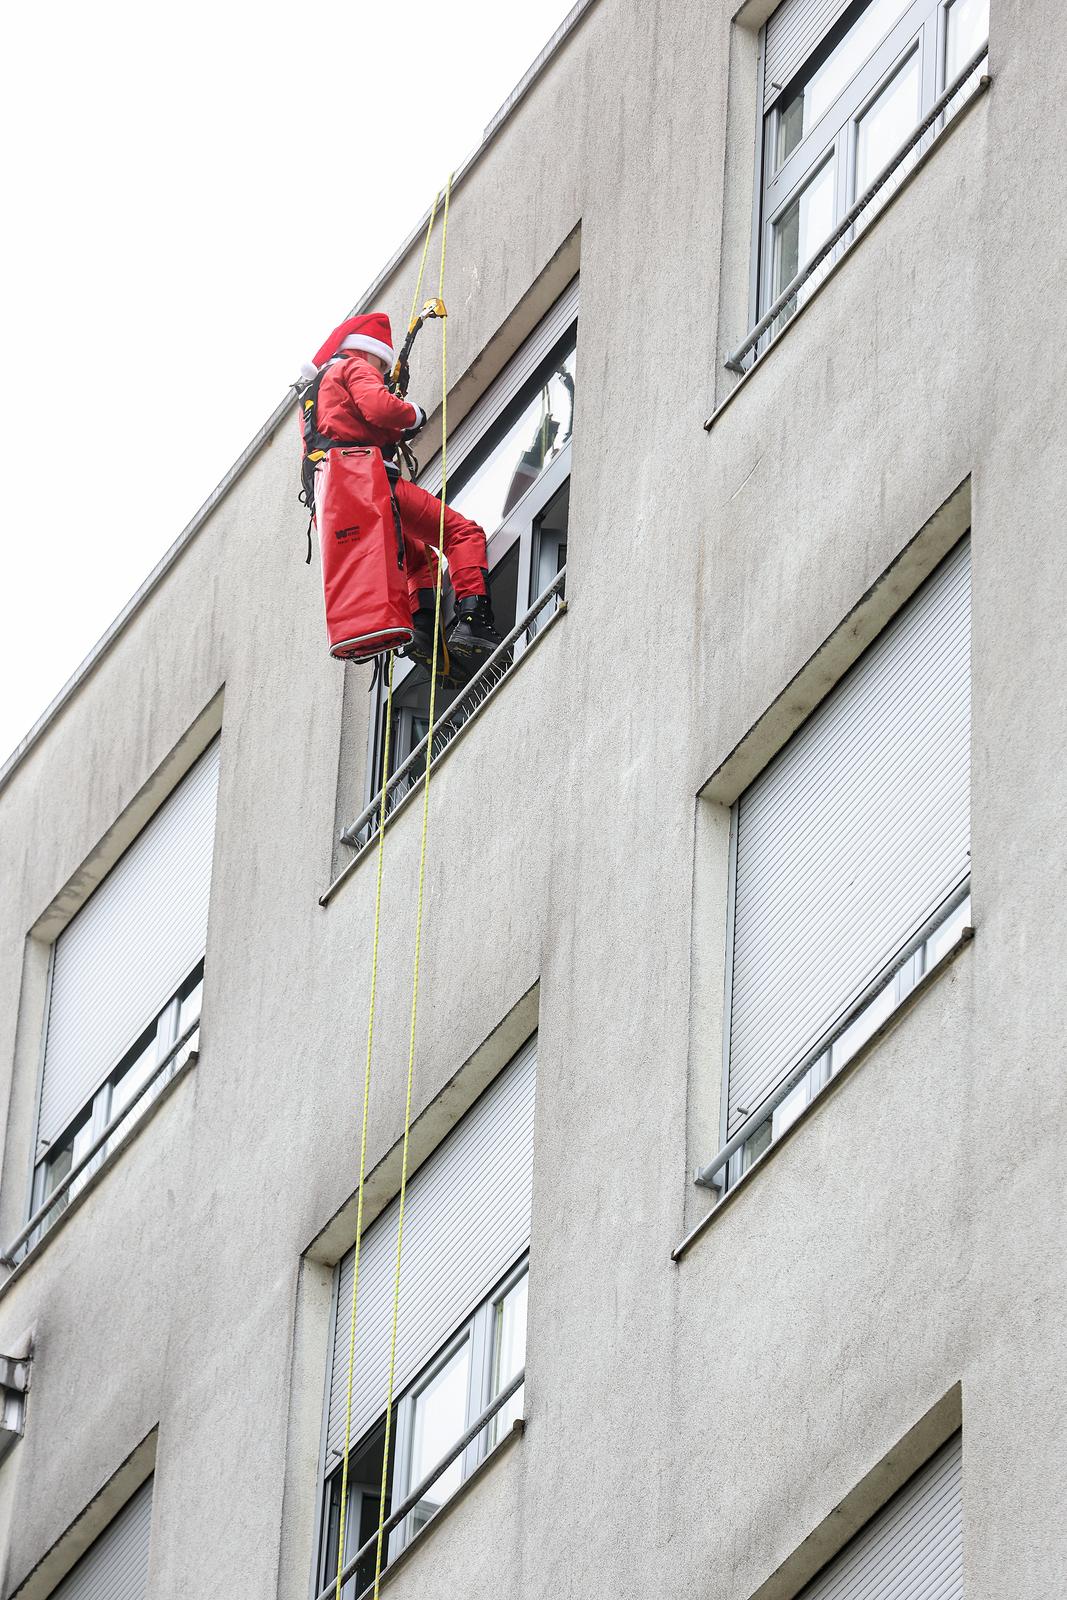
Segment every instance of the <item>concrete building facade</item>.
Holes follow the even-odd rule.
[[[410,1252],[425,1274],[402,1304],[391,1503],[524,1364],[523,1394],[492,1422],[387,1547],[383,1590],[406,1596],[663,1596],[729,1600],[905,1593],[1000,1600],[1067,1593],[1063,1059],[1064,454],[1058,425],[1066,310],[1055,283],[1065,195],[1060,14],[1050,0],[844,3],[584,0],[503,109],[453,188],[445,298],[457,494],[525,461],[492,561],[509,623],[557,584],[491,684],[478,686],[432,778],[412,1102]],[[315,1597],[330,1578],[330,1442],[347,1325],[338,1280],[353,1244],[376,889],[374,824],[340,839],[375,797],[380,769],[368,672],[327,657],[315,566],[305,569],[291,394],[0,775],[2,1181],[0,1588],[8,1596]],[[373,1275],[400,1184],[422,802],[393,788],[385,833],[361,1274]],[[403,324],[417,272],[421,227],[362,299]],[[413,392],[429,409],[442,381],[433,330],[419,342]],[[425,1398],[462,1346],[466,1400]],[[419,687],[407,679],[406,737],[418,771]],[[431,472],[441,433],[438,407],[419,450]],[[526,1334],[511,1300],[528,1260]],[[68,1197],[26,1233],[69,1169]]]

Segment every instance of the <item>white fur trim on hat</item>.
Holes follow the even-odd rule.
[[[363,334],[354,333],[347,336],[340,346],[340,350],[356,350],[376,355],[387,362],[391,368],[395,363],[395,355],[393,350],[383,342]]]
[[[300,378],[305,381],[310,382],[317,376],[318,369],[312,362],[302,362],[300,368]]]

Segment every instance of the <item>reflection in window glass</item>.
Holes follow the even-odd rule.
[[[781,217],[774,230],[774,296],[779,295],[814,254],[832,228],[834,219],[834,174],[832,161],[828,161]]]
[[[912,0],[872,0],[839,44],[791,97],[779,113],[775,166],[780,166],[810,131],[907,9]]]
[[[859,120],[857,127],[856,196],[862,194],[911,134],[919,120],[920,106],[920,85],[919,54],[916,49]]]
[[[525,1361],[528,1293],[528,1274],[522,1277],[494,1306],[493,1353],[493,1373],[490,1399],[494,1399],[520,1371]],[[520,1389],[493,1419],[490,1436],[491,1444],[503,1437],[522,1412],[522,1392]]]
[[[746,1172],[754,1163],[770,1146],[772,1142],[772,1121],[770,1117],[760,1125],[747,1140],[744,1147],[742,1169]]]
[[[954,0],[947,13],[946,62],[945,80],[947,85],[953,81],[968,62],[988,39],[989,23],[989,0]]]
[[[564,354],[486,457],[465,480],[457,473],[458,487],[447,496],[451,505],[484,528],[491,535],[523,495],[570,440],[572,432],[576,369],[576,350],[572,348]]]
[[[439,1370],[415,1399],[409,1483],[414,1489],[462,1434],[466,1425],[467,1401],[470,1371],[470,1342],[468,1338],[445,1365]],[[462,1480],[462,1456],[440,1475],[412,1514],[414,1531],[418,1531],[459,1487]]]

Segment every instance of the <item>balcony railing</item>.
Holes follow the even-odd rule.
[[[485,705],[533,643],[540,638],[566,609],[565,592],[566,567],[563,568],[443,713],[433,731],[433,761],[435,765],[479,710]],[[424,777],[429,736],[423,738],[386,782],[384,817],[387,824]],[[358,852],[353,863],[377,835],[382,818],[382,797],[380,789],[352,824],[341,833],[341,842]],[[335,882],[323,897],[324,903],[336,886]]]
[[[743,376],[767,350],[798,309],[829,274],[879,208],[895,193],[923,156],[965,104],[989,87],[990,79],[979,71],[988,58],[988,47],[985,43],[941,94],[902,147],[848,211],[809,260],[780,293],[738,349],[725,362],[726,369]]]

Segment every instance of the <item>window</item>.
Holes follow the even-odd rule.
[[[570,452],[575,404],[578,283],[576,279],[449,440],[447,502],[486,528],[489,584],[497,627],[505,636],[565,566],[569,511]],[[425,669],[398,657],[394,664],[394,717],[389,770],[394,771],[428,733],[429,683]],[[380,786],[384,735],[384,693],[379,689],[368,797]],[[421,474],[419,480],[432,494],[441,492],[440,458]],[[461,691],[438,686],[437,715],[441,716]],[[514,655],[521,653],[524,640],[514,645]]]
[[[132,1497],[82,1556],[52,1594],[52,1600],[144,1600],[148,1592],[148,1570],[153,1488],[153,1480],[149,1479]]]
[[[969,916],[970,540],[962,541],[739,800],[733,814],[731,937],[723,1149],[738,1148],[705,1171],[705,1178],[723,1168],[729,1185],[759,1157],[957,942]]]
[[[803,1590],[796,1600],[893,1600],[905,1596],[933,1600],[963,1600],[962,1529],[962,1435],[957,1433],[885,1506]]]
[[[870,189],[941,95],[987,42],[989,0],[785,0],[767,22],[763,42],[762,176],[759,215],[759,316],[763,315],[806,267],[854,203]],[[782,310],[771,331],[776,332],[814,289],[820,275],[814,273]],[[860,229],[874,216],[878,202],[872,201],[854,225]]]
[[[219,766],[219,743],[217,739],[178,785],[54,943],[52,957],[31,1213],[45,1202],[126,1106],[132,1109],[94,1159],[61,1194],[45,1225],[57,1217],[197,1044],[194,1030],[200,1011]],[[158,1081],[133,1104],[138,1093],[158,1073]],[[181,1053],[173,1055],[174,1046],[184,1039]]]
[[[408,1498],[483,1412],[524,1371],[526,1335],[527,1272],[532,1184],[532,1140],[536,1061],[533,1041],[517,1056],[410,1181],[406,1203],[393,1422],[387,1471],[386,1516]],[[385,1445],[385,1423],[398,1209],[395,1201],[365,1232],[361,1249],[345,1550],[346,1564],[377,1530]],[[336,1580],[353,1268],[352,1252],[339,1265],[328,1385],[322,1528],[317,1581],[320,1590]],[[424,1527],[522,1414],[522,1386],[434,1482],[389,1536],[383,1556],[392,1560]],[[344,1589],[344,1600],[353,1600],[373,1577],[373,1549]]]
[[[41,1226],[46,1228],[56,1219],[88,1181],[198,1045],[198,1024],[203,990],[203,965],[201,961],[68,1127],[53,1141],[35,1169],[31,1211],[36,1211],[58,1187],[105,1130],[136,1097],[136,1105],[114,1129],[91,1162],[68,1184]],[[151,1087],[137,1098],[144,1086],[154,1077]],[[184,1039],[184,1043],[175,1054],[173,1047]]]

